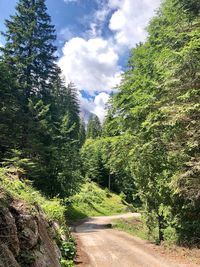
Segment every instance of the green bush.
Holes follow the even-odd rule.
[[[178,235],[177,237],[176,229],[170,226],[169,226],[163,231],[164,233],[164,239],[166,244],[169,245],[177,244],[178,240]]]
[[[74,262],[73,264],[73,260],[67,260],[61,259],[60,264],[61,262],[61,267],[75,267]]]
[[[93,182],[86,182],[82,187],[81,191],[77,194],[66,201],[66,217],[67,221],[73,221],[92,216],[100,216],[113,215],[127,212],[128,205],[123,201],[121,197],[111,192],[107,189],[103,189]]]
[[[76,254],[76,244],[74,239],[71,235],[68,240],[69,241],[62,241],[60,245],[60,249],[62,256],[63,259],[72,260],[73,260]]]

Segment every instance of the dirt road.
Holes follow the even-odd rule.
[[[191,267],[196,265],[174,263],[170,260],[165,258],[160,255],[155,255],[155,253],[149,246],[147,242],[123,232],[112,229],[106,228],[106,224],[110,224],[113,219],[118,218],[126,218],[135,216],[136,217],[140,215],[136,213],[129,213],[124,215],[111,216],[107,217],[96,217],[90,218],[85,221],[81,224],[75,228],[76,236],[79,246],[78,251],[78,255],[76,264],[80,267],[149,267],[177,267],[184,266]]]

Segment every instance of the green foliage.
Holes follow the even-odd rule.
[[[101,136],[102,128],[101,129],[101,124],[99,119],[96,115],[92,114],[90,117],[88,122],[86,135],[88,139],[89,138],[94,139],[100,136]]]
[[[16,142],[19,142],[21,133],[20,125],[16,122],[21,119],[22,119],[21,114],[21,110],[20,103],[17,93],[17,91],[20,96],[21,94],[18,83],[16,81],[14,72],[12,72],[9,66],[4,62],[0,61],[0,104],[1,102],[0,109],[0,134],[1,138],[0,147],[0,160],[2,160],[5,152],[14,147]]]
[[[175,228],[173,228],[170,226],[168,226],[168,227],[164,229],[164,236],[165,244],[170,245],[172,245],[177,244],[178,240],[177,232]]]
[[[88,182],[82,186],[81,191],[77,194],[70,198],[70,204],[69,202],[66,204],[67,208],[66,217],[68,221],[75,221],[87,217],[94,216],[107,215],[111,215],[123,213],[127,212],[129,208],[127,204],[123,203],[122,199],[117,195],[113,193],[108,193],[108,191],[102,189],[93,182]]]
[[[142,239],[147,240],[151,238],[148,235],[147,229],[142,220],[137,218],[138,219],[134,219],[130,218],[132,219],[118,219],[113,221],[113,227],[120,230],[124,231],[130,234],[138,237]],[[155,241],[154,239],[153,241]]]
[[[62,241],[61,246],[60,244],[60,249],[63,259],[73,260],[76,254],[76,245],[75,241],[72,237],[67,241]]]
[[[74,267],[75,266],[73,260],[67,260],[61,259],[60,264],[61,262],[61,267]]]
[[[41,207],[46,216],[49,221],[59,223],[59,227],[56,231],[56,241],[61,251],[63,264],[70,264],[62,266],[72,266],[73,260],[76,253],[76,244],[74,238],[70,234],[69,229],[66,224],[66,206],[64,205],[62,200],[57,198],[49,199],[41,195],[41,193],[35,190],[32,186],[31,182],[27,180],[20,181],[18,175],[18,170],[13,168],[0,168],[0,181],[1,185],[0,190],[0,205],[5,205],[14,200],[12,199],[24,201],[23,202],[32,214],[35,214],[36,210],[35,209],[36,206]],[[35,256],[25,251],[18,256],[18,260],[22,266],[30,266],[35,260]],[[64,242],[63,235],[67,238]]]
[[[127,177],[131,177],[136,188],[136,193],[142,202],[149,234],[153,234],[158,241],[169,240],[174,236],[174,241],[185,244],[199,244],[200,233],[199,208],[199,166],[200,108],[199,104],[200,98],[199,92],[200,78],[200,60],[199,1],[164,0],[156,17],[151,22],[148,28],[149,35],[147,40],[144,44],[140,44],[131,51],[128,69],[124,74],[118,93],[112,96],[107,117],[103,129],[104,137],[110,136],[110,144],[103,154],[102,158],[110,173],[115,173],[119,171],[117,163],[127,175],[120,179],[126,181]],[[118,138],[117,146],[113,146],[113,140]],[[106,138],[100,141],[105,142]],[[122,148],[119,143],[123,144]]]
[[[50,17],[47,13],[47,8],[44,0],[29,1],[25,0],[19,0],[19,1],[16,7],[16,11],[15,15],[11,16],[10,20],[6,20],[6,33],[4,33],[6,40],[5,48],[2,48],[5,61],[10,64],[17,74],[19,81],[26,88],[25,93],[28,98],[31,94],[40,94],[44,97],[49,87],[49,78],[53,75],[56,68],[54,52],[57,50],[53,43],[56,39],[54,27],[51,23]]]
[[[1,186],[0,191],[1,193],[6,192],[9,194],[10,198],[18,199],[24,201],[31,210],[33,206],[37,204],[38,205],[43,209],[49,220],[52,220],[57,221],[61,224],[65,224],[65,208],[61,203],[60,199],[56,198],[50,200],[41,195],[40,193],[33,188],[31,182],[28,180],[20,181],[18,177],[18,170],[16,169],[11,168],[11,169],[0,168],[0,178]],[[4,197],[7,197],[7,194],[3,194]]]
[[[79,133],[79,137],[80,147],[82,147],[86,139],[86,132],[85,125],[84,121],[81,121],[80,124]]]
[[[80,174],[80,162],[79,151],[80,145],[84,142],[83,138],[83,134],[80,136],[79,104],[77,92],[75,86],[71,83],[66,87],[61,76],[61,71],[55,62],[56,59],[55,54],[56,49],[54,42],[56,38],[54,26],[51,23],[51,19],[47,12],[47,8],[44,0],[19,0],[16,9],[16,13],[6,21],[6,32],[4,33],[6,41],[5,47],[1,48],[2,53],[0,64],[0,101],[2,105],[0,109],[0,137],[1,141],[0,148],[0,162],[4,161],[6,166],[11,165],[25,170],[28,176],[33,182],[35,186],[49,196],[54,197],[58,195],[63,198],[72,194],[78,190],[82,177]]]
[[[137,198],[135,189],[134,180],[130,175],[130,171],[127,160],[127,156],[129,152],[129,149],[133,140],[130,135],[126,135],[126,138],[121,138],[120,136],[114,137],[100,138],[95,140],[91,139],[87,139],[84,145],[81,150],[81,155],[83,163],[83,167],[86,177],[96,182],[104,187],[109,187],[109,183],[111,190],[118,193],[124,192],[126,196],[126,200],[130,202]]]
[[[200,13],[200,4],[198,0],[177,0],[177,4],[181,5],[184,9],[187,13],[188,12],[194,16],[198,16]]]

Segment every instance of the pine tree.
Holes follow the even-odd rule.
[[[86,138],[86,133],[85,124],[83,120],[82,119],[80,123],[79,134],[79,138],[80,146],[81,148],[84,143]]]
[[[73,83],[69,83],[66,89],[66,107],[69,111],[69,124],[71,128],[73,125],[73,129],[72,134],[75,139],[78,139],[79,134],[80,122],[80,118],[79,116],[80,110],[78,97],[77,90],[74,84]]]
[[[87,132],[86,134],[87,138],[91,138],[94,139],[100,136],[101,136],[102,129],[100,121],[98,117],[94,114],[92,114],[89,119],[87,127]]]
[[[44,98],[48,94],[49,86],[54,75],[56,66],[54,62],[56,58],[54,55],[56,48],[53,44],[56,38],[54,28],[51,24],[50,16],[47,13],[47,8],[45,4],[45,0],[20,0],[16,7],[16,14],[10,17],[10,20],[6,20],[6,26],[7,30],[4,34],[6,38],[6,43],[4,48],[2,49],[4,54],[4,60],[14,69],[20,83],[24,87],[26,100],[32,95],[36,95]]]
[[[27,149],[26,154],[31,156],[37,154],[39,150],[42,150],[41,145],[47,146],[49,138],[46,130],[45,135],[41,126],[41,120],[42,118],[42,123],[50,126],[50,115],[47,111],[52,100],[51,93],[53,80],[58,76],[58,69],[56,66],[54,52],[57,50],[53,43],[56,37],[54,28],[51,24],[50,16],[47,13],[47,9],[44,0],[20,0],[16,7],[16,14],[10,17],[10,20],[6,20],[5,24],[7,28],[5,35],[6,39],[5,47],[2,49],[3,53],[3,61],[7,63],[15,74],[19,85],[22,92],[20,100],[21,102],[21,124],[22,132],[20,146],[21,149]],[[46,138],[46,144],[43,142]],[[43,117],[45,113],[47,117]],[[42,113],[42,108],[44,109]]]
[[[61,71],[55,62],[54,52],[57,50],[53,43],[56,38],[54,28],[51,24],[50,16],[47,13],[47,9],[45,4],[45,0],[19,0],[16,10],[16,14],[6,21],[7,30],[5,34],[6,42],[3,52],[2,60],[9,68],[16,78],[15,81],[18,86],[16,92],[20,112],[17,114],[19,119],[16,123],[21,132],[17,134],[16,144],[8,148],[18,148],[20,157],[25,159],[31,162],[35,168],[26,175],[34,181],[34,185],[47,194],[51,196],[59,195],[63,197],[72,193],[78,185],[81,176],[79,174],[79,130],[80,126],[79,111],[79,103],[75,86],[71,84],[66,87],[61,76]],[[7,95],[12,95],[12,91],[9,86],[9,93],[3,92],[3,97],[7,97],[4,106],[9,104]],[[7,120],[5,128],[2,132],[2,137],[6,132],[10,122]],[[6,153],[8,145],[3,140]],[[0,115],[4,113],[0,110]],[[13,153],[7,153],[9,156]],[[14,102],[12,108],[14,108]]]
[[[16,81],[14,73],[10,69],[8,65],[3,62],[0,62],[0,160],[2,160],[6,152],[10,149],[16,147],[20,137],[21,132],[20,126],[18,122],[21,118],[20,98],[20,93],[19,87]]]

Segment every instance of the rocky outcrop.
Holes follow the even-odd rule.
[[[16,260],[12,252],[11,251],[10,249],[9,251],[8,245],[1,243],[0,246],[0,267],[20,267],[20,266]]]
[[[27,208],[25,204],[19,201],[13,201],[6,207],[0,206],[0,267],[59,267],[60,265],[59,260],[61,255],[58,247],[55,241],[56,233],[46,218],[43,212],[37,207],[33,208]]]

